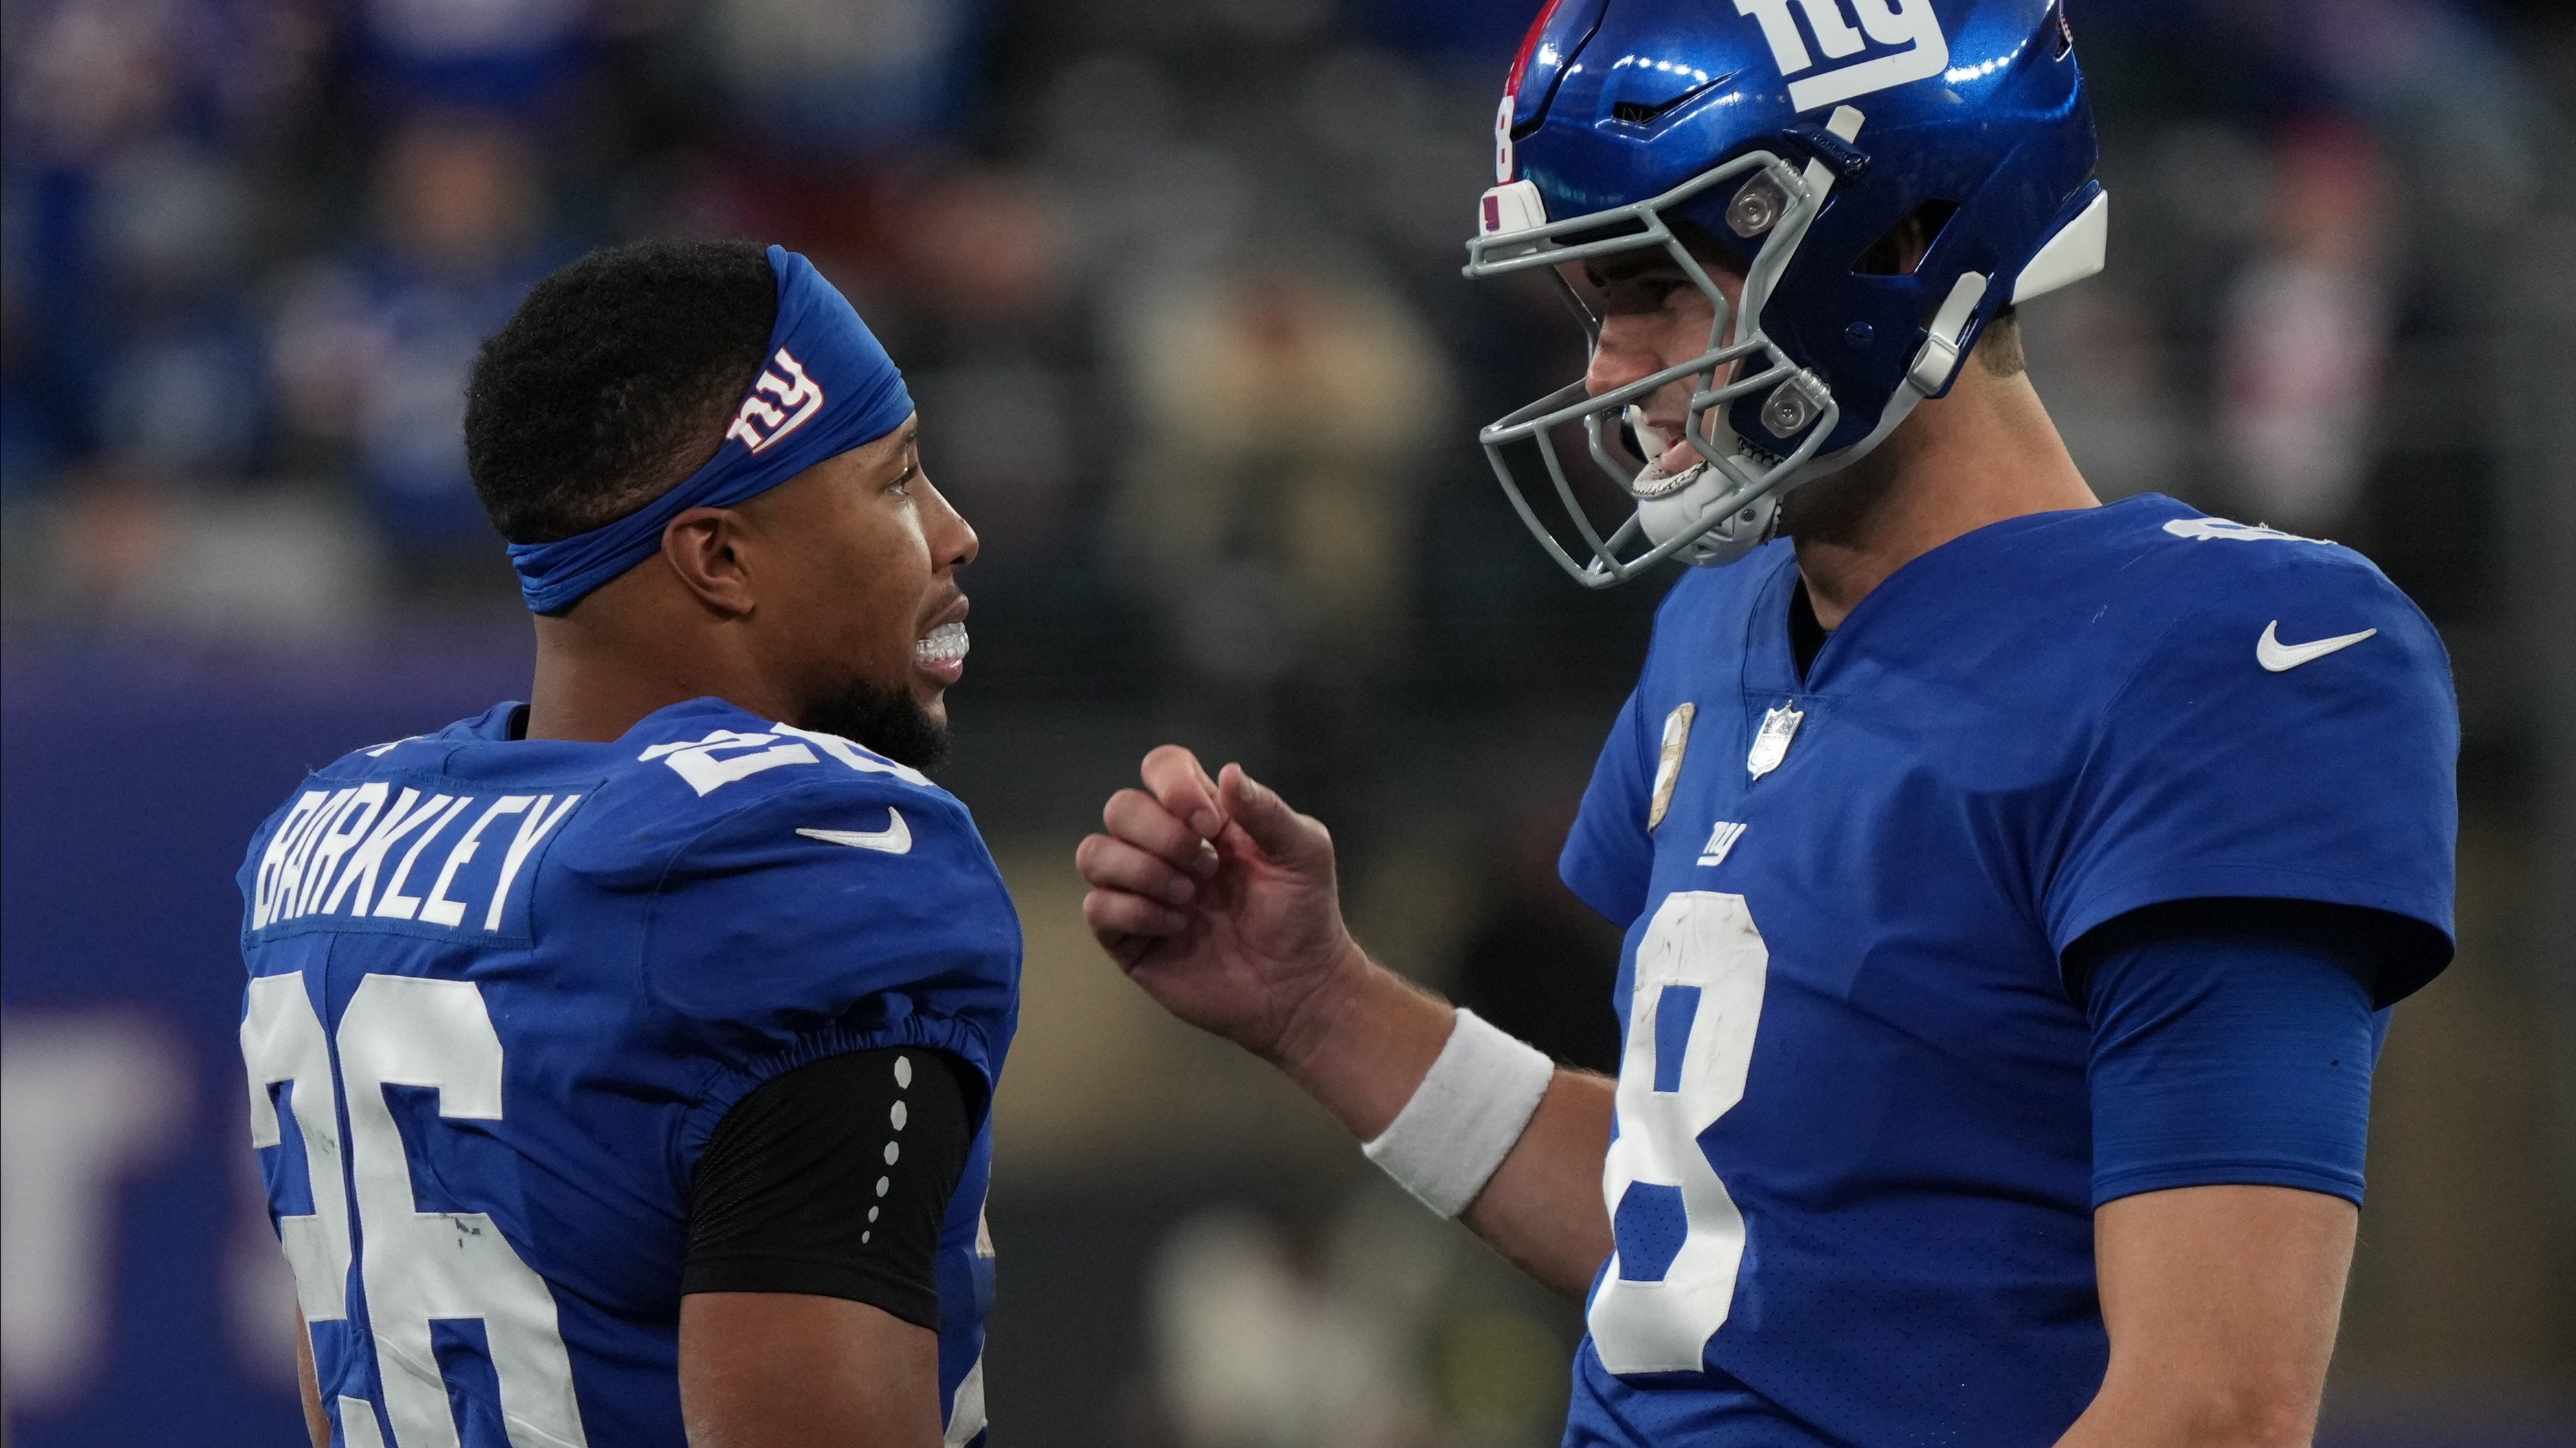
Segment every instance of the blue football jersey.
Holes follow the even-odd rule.
[[[1571,888],[1627,931],[1616,995],[1625,1041],[1605,1187],[1617,1248],[1595,1282],[1577,1366],[1568,1445],[1962,1445],[2045,1448],[2092,1400],[2108,1359],[2094,1273],[2087,1019],[2061,982],[2061,952],[2095,926],[2154,902],[2207,897],[2283,897],[2373,908],[2450,931],[2458,729],[2444,649],[2422,614],[2365,559],[2341,547],[2216,519],[2153,496],[1996,523],[1915,559],[1863,599],[1800,677],[1788,623],[1798,573],[1788,544],[1681,578],[1662,607],[1644,674],[1605,747],[1561,866]],[[2421,984],[2439,958],[2379,986],[2383,1003]]]
[[[912,1045],[952,1053],[983,1075],[988,1100],[1015,1029],[1021,934],[1004,885],[964,806],[920,775],[838,737],[775,725],[711,698],[661,709],[612,744],[511,740],[512,704],[439,732],[357,752],[314,775],[256,835],[241,874],[249,978],[242,1026],[254,1144],[312,1340],[321,1397],[345,1448],[685,1448],[677,1385],[677,1326],[692,1172],[732,1104],[793,1066],[846,1052]],[[939,1244],[940,1390],[951,1445],[983,1441],[982,1328],[992,1289],[991,1248],[981,1220],[991,1164],[989,1123],[980,1124]]]

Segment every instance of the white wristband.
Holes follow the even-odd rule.
[[[1554,1067],[1549,1057],[1462,1008],[1456,1011],[1452,1033],[1424,1079],[1382,1135],[1363,1145],[1364,1154],[1428,1207],[1444,1218],[1454,1217],[1474,1200],[1525,1130],[1552,1078]]]

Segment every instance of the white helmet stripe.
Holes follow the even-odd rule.
[[[2103,271],[2107,247],[2107,192],[2101,192],[2086,208],[2047,240],[2019,274],[2010,299],[2014,305]]]

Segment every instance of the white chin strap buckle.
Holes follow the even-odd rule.
[[[1927,339],[1909,369],[1906,384],[1926,397],[1937,395],[1948,385],[1959,364],[1965,331],[1987,288],[1987,276],[1970,270],[1960,276],[1934,316]]]

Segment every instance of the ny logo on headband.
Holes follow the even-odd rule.
[[[774,354],[774,369],[764,369],[726,433],[727,439],[741,439],[750,453],[758,454],[815,416],[825,401],[823,390],[809,378],[800,362],[782,347]],[[776,398],[776,406],[762,399],[764,392]]]

